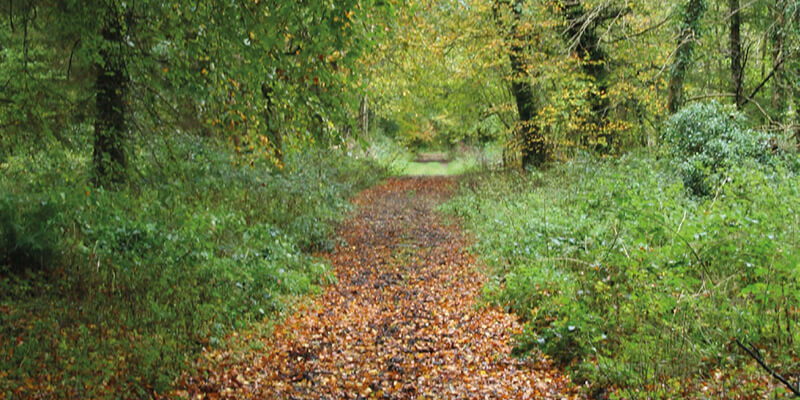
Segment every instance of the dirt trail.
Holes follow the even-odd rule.
[[[474,265],[475,260],[465,249],[466,244],[457,227],[445,225],[435,214],[434,207],[452,193],[455,181],[451,178],[397,178],[363,192],[354,201],[359,210],[338,231],[345,243],[324,256],[334,265],[338,282],[279,326],[260,351],[253,350],[240,357],[217,357],[201,368],[207,376],[186,378],[181,394],[197,398],[333,399],[495,398],[572,398],[567,379],[545,361],[523,362],[510,357],[511,335],[520,329],[514,318],[496,309],[474,307],[484,278]]]

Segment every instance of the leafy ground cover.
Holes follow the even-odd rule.
[[[199,349],[223,346],[226,333],[254,322],[274,318],[290,308],[296,295],[313,292],[333,278],[326,264],[309,253],[333,247],[332,226],[349,207],[346,197],[378,179],[386,172],[367,162],[319,151],[288,154],[282,171],[265,163],[241,164],[228,146],[197,138],[183,136],[160,145],[147,144],[136,155],[136,172],[128,185],[110,190],[97,189],[89,184],[90,164],[85,149],[46,149],[6,158],[0,168],[0,315],[0,398],[142,398],[167,390],[186,363]]]
[[[525,323],[524,332],[517,337],[516,350],[522,354],[538,348],[562,365],[568,366],[574,379],[591,387],[590,394],[610,394],[617,398],[701,397],[752,398],[781,394],[785,389],[756,366],[733,342],[753,343],[779,373],[792,376],[800,367],[800,333],[796,328],[800,313],[800,217],[800,187],[795,154],[784,154],[758,141],[765,136],[744,130],[737,117],[723,114],[720,105],[695,105],[674,116],[665,133],[667,145],[662,152],[630,154],[613,160],[582,157],[542,172],[476,174],[464,182],[457,197],[443,209],[462,218],[477,240],[474,249],[494,270],[494,279],[487,285],[484,300],[514,311]]]
[[[359,212],[347,219],[338,232],[344,241],[325,256],[333,264],[337,282],[274,329],[274,335],[266,338],[245,337],[244,352],[208,351],[198,360],[196,374],[184,376],[180,389],[175,394],[182,398],[284,398],[307,399],[334,398],[384,398],[399,399],[422,398],[571,398],[575,393],[568,384],[569,378],[551,367],[545,356],[521,360],[510,356],[511,333],[521,329],[514,317],[495,307],[475,308],[485,276],[476,268],[473,256],[466,251],[466,241],[455,226],[446,224],[435,213],[435,206],[449,196],[455,185],[454,178],[392,178],[382,185],[366,190],[354,199]]]

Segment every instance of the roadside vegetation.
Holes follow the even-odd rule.
[[[485,289],[485,302],[505,307],[525,320],[525,332],[518,336],[516,348],[521,355],[538,348],[572,372],[574,382],[587,386],[588,394],[610,394],[614,398],[701,397],[705,394],[764,397],[787,389],[765,384],[763,371],[734,342],[756,343],[768,364],[788,372],[800,368],[800,331],[796,328],[800,313],[800,217],[795,207],[800,203],[800,169],[795,152],[771,147],[767,135],[747,129],[743,118],[715,103],[692,105],[670,119],[664,131],[664,144],[660,149],[644,150],[605,159],[585,155],[541,171],[526,173],[493,172],[473,174],[465,179],[459,195],[443,209],[462,218],[476,239],[474,249],[489,267],[494,280]]]
[[[2,260],[0,283],[0,393],[9,398],[48,397],[113,397],[123,393],[140,398],[165,389],[201,348],[220,346],[232,329],[245,328],[252,323],[280,317],[298,295],[313,293],[333,278],[326,264],[308,254],[333,246],[332,226],[348,211],[347,197],[380,179],[386,171],[369,162],[314,151],[288,156],[281,172],[266,165],[236,164],[235,154],[212,141],[183,136],[172,141],[170,149],[162,146],[138,155],[137,172],[126,186],[112,191],[87,185],[89,169],[82,151],[51,149],[6,159],[2,165],[0,209]]]
[[[800,354],[800,193],[800,0],[327,0],[299,1],[30,0],[0,2],[0,398],[146,398],[172,392],[181,372],[198,366],[201,355],[228,354],[234,336],[247,331],[269,336],[270,326],[335,278],[320,256],[346,236],[335,232],[357,192],[393,175],[461,175],[458,195],[442,209],[460,218],[475,238],[474,251],[492,271],[483,299],[517,314],[525,324],[514,354],[534,358],[543,353],[567,370],[586,396],[622,398],[774,397],[792,391],[799,396]]]
[[[35,0],[0,4],[0,330],[0,398],[149,398],[168,391],[176,378],[204,348],[224,348],[230,334],[245,329],[266,331],[301,295],[313,293],[334,278],[326,264],[312,255],[334,245],[333,226],[348,212],[348,197],[385,176],[388,170],[366,159],[346,155],[353,146],[360,95],[353,68],[386,31],[366,27],[361,20],[383,25],[392,7],[367,1],[316,1],[300,5],[283,2],[184,2],[95,0],[51,2]]]

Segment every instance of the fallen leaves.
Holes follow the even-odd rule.
[[[345,243],[326,256],[334,266],[339,281],[311,304],[303,306],[276,328],[273,335],[265,339],[265,349],[241,355],[201,357],[197,364],[198,375],[184,377],[175,395],[182,398],[283,398],[290,399],[367,398],[395,399],[416,398],[562,398],[575,396],[566,376],[553,368],[543,356],[537,361],[522,361],[511,357],[511,334],[521,329],[514,317],[494,308],[475,308],[484,277],[475,266],[475,260],[465,249],[466,242],[455,226],[446,225],[434,214],[433,207],[451,192],[454,181],[450,178],[406,178],[389,180],[386,184],[362,192],[354,201],[360,211],[338,230]]]

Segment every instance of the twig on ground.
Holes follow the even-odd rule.
[[[742,349],[773,377],[778,380],[786,386],[795,396],[800,397],[800,387],[792,385],[788,380],[770,368],[764,361],[761,357],[759,351],[751,343],[751,349],[745,346],[737,339],[735,339],[736,344]]]

